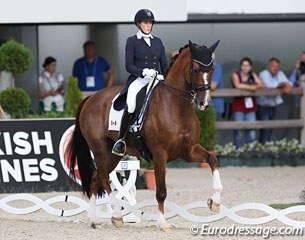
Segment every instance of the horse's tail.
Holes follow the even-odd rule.
[[[77,163],[80,176],[82,184],[82,190],[85,195],[87,195],[90,199],[91,193],[90,185],[93,173],[96,169],[94,160],[91,156],[90,150],[88,144],[81,131],[80,126],[79,120],[81,109],[82,111],[83,106],[89,97],[86,97],[80,104],[77,110],[75,122],[75,127],[72,136],[69,141],[67,147],[65,151],[65,155],[68,160],[68,163],[70,167],[70,176],[75,180],[76,175],[75,168]]]

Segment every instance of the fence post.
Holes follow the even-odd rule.
[[[303,94],[301,95],[300,106],[300,119],[302,120],[303,124],[303,125],[301,129],[300,139],[300,143],[302,147],[305,147],[305,74],[303,74],[300,79],[300,83],[303,90]]]

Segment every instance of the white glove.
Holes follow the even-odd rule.
[[[157,71],[153,69],[150,69],[147,68],[143,69],[142,75],[145,77],[145,76],[152,77],[156,75]]]

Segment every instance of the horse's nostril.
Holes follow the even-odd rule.
[[[204,106],[204,102],[202,100],[199,104],[200,106]]]

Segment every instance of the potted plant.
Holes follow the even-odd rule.
[[[14,77],[19,74],[23,73],[29,69],[32,63],[32,55],[31,50],[26,47],[22,44],[19,43],[14,40],[10,40],[0,46],[0,91],[10,87],[14,87]]]
[[[153,163],[150,162],[143,158],[139,158],[140,162],[140,166],[142,170],[143,169],[145,181],[146,183],[146,188],[149,189],[155,190],[156,188],[156,181],[155,176],[154,167]]]
[[[28,95],[23,89],[19,88],[9,88],[0,92],[0,104],[5,112],[9,114],[12,118],[17,118],[24,117],[28,114],[31,103],[31,101]]]
[[[216,156],[215,146],[217,142],[217,134],[216,121],[216,117],[215,112],[213,107],[209,107],[208,109],[203,112],[198,109],[196,109],[196,113],[201,126],[200,135],[200,144],[212,154]],[[202,163],[199,165],[203,168],[206,168],[210,166],[206,163]]]
[[[76,78],[71,75],[70,74],[67,89],[66,97],[67,101],[66,110],[66,116],[69,117],[74,117],[76,113],[77,109],[79,105],[82,100],[82,93],[78,87],[77,84],[77,78]]]

